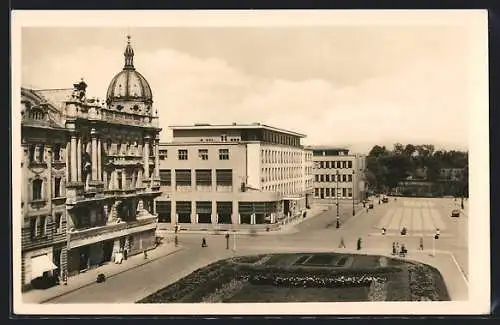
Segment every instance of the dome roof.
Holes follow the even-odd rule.
[[[127,36],[128,38],[127,46],[124,53],[125,63],[123,70],[116,75],[111,81],[107,91],[106,99],[108,104],[114,101],[139,101],[147,103],[152,103],[152,92],[148,82],[135,68],[133,64],[133,60],[134,52],[130,43],[130,36]]]

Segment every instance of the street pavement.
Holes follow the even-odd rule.
[[[405,245],[409,251],[408,258],[434,265],[441,271],[453,300],[467,299],[467,284],[466,280],[468,259],[467,252],[467,217],[453,218],[449,217],[454,202],[444,199],[415,199],[399,198],[396,202],[392,197],[389,203],[375,204],[374,209],[367,210],[358,205],[356,215],[352,217],[352,205],[341,204],[339,210],[341,225],[340,229],[335,228],[336,212],[335,205],[324,211],[319,210],[316,216],[309,216],[297,224],[293,225],[294,230],[282,235],[231,235],[229,245],[230,249],[226,249],[226,238],[220,235],[180,232],[178,236],[182,250],[113,276],[103,283],[88,285],[81,289],[57,296],[45,303],[105,303],[134,302],[178,280],[199,268],[218,260],[237,255],[280,252],[344,251],[348,252],[355,251],[358,238],[362,239],[362,249],[357,253],[390,254],[394,241]],[[431,221],[433,226],[441,226],[442,238],[435,241],[435,257],[430,256],[432,252],[432,236],[424,236],[424,251],[418,249],[421,230],[429,229]],[[394,230],[403,225],[403,220],[411,235],[401,236],[396,230],[383,237],[378,231],[381,224],[387,222]],[[200,240],[205,237],[209,246],[202,249]],[[347,248],[338,248],[342,237]],[[166,234],[167,240],[171,240],[172,234]]]

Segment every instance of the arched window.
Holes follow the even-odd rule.
[[[42,191],[43,181],[40,179],[34,179],[32,183],[32,199],[35,200],[41,200],[42,198]]]

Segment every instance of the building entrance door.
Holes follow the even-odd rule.
[[[79,271],[83,271],[88,269],[89,255],[89,246],[84,246],[79,249],[80,258],[79,259]]]
[[[113,241],[111,240],[112,241],[107,241],[103,243],[103,258],[102,262],[103,264],[107,262],[111,261],[112,257],[113,249]]]

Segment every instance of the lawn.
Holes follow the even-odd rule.
[[[167,303],[171,302],[186,303],[207,302],[211,303],[224,302],[334,302],[357,301],[409,301],[450,300],[441,274],[437,270],[427,265],[378,256],[329,253],[293,253],[291,254],[274,254],[237,257],[220,261],[195,271],[184,278],[137,302],[140,303]]]

